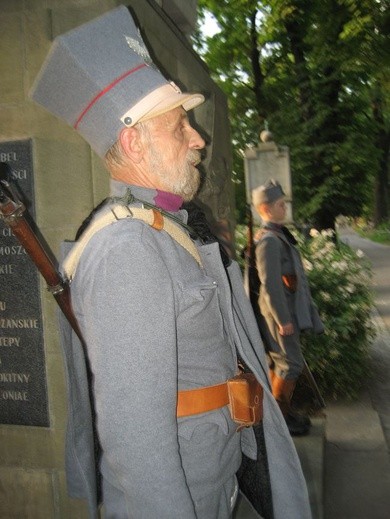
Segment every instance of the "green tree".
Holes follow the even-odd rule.
[[[359,57],[355,63],[355,75],[360,85],[365,84],[361,94],[366,96],[366,104],[370,109],[364,111],[364,117],[372,120],[373,132],[373,137],[379,160],[379,168],[375,177],[374,206],[372,212],[374,223],[379,224],[389,219],[390,215],[390,199],[389,186],[390,182],[388,165],[389,161],[389,148],[390,142],[389,119],[390,69],[389,65],[390,53],[390,42],[389,38],[390,22],[390,13],[385,2],[379,0],[375,1],[369,0],[349,0],[349,4],[354,11],[360,14],[352,19],[350,23],[346,26],[343,35],[344,40],[352,49],[359,48]]]
[[[231,130],[233,146],[233,181],[236,186],[236,197],[237,219],[243,221],[245,217],[245,190],[243,168],[243,157],[242,152],[246,146],[256,144],[259,132],[267,118],[269,106],[264,85],[264,74],[262,68],[261,48],[259,42],[259,32],[258,28],[261,12],[258,8],[258,1],[238,0],[234,2],[227,1],[199,1],[199,20],[201,25],[206,13],[212,13],[218,22],[220,30],[215,36],[204,38],[199,31],[195,37],[197,45],[212,73],[213,77],[222,89],[226,93],[231,117]]]
[[[259,133],[267,120],[277,142],[290,146],[295,212],[295,219],[309,220],[320,229],[333,227],[335,218],[339,214],[358,216],[367,208],[371,208],[379,221],[388,217],[388,99],[384,94],[388,81],[387,54],[384,50],[387,14],[382,0],[270,0],[266,2],[254,0],[199,0],[200,20],[208,13],[212,13],[221,29],[214,36],[204,37],[199,31],[196,41],[215,79],[228,96],[234,151],[234,166],[233,177],[237,185],[238,221],[243,220],[245,200],[243,181],[243,148],[257,142]],[[372,209],[375,185],[376,201],[375,210]]]

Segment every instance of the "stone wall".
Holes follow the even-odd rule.
[[[0,0],[0,149],[11,149],[15,142],[31,148],[30,180],[32,185],[35,220],[54,254],[58,256],[60,243],[63,239],[72,239],[80,223],[95,205],[108,195],[108,176],[100,160],[74,131],[28,100],[28,92],[55,36],[120,4],[131,5],[159,64],[171,78],[187,90],[199,90],[207,96],[207,102],[193,114],[194,122],[208,142],[206,165],[207,177],[199,198],[228,241],[233,224],[232,190],[230,181],[231,157],[226,98],[211,80],[206,67],[193,51],[188,41],[188,32],[193,24],[196,1],[186,2],[184,11],[179,9],[184,3],[177,0],[129,0],[125,2],[110,0]],[[20,407],[21,421],[29,414],[28,405],[42,405],[42,412],[48,416],[48,424],[16,425],[13,421],[0,418],[0,515],[2,519],[21,518],[87,518],[85,503],[67,497],[64,469],[64,438],[66,422],[65,383],[57,329],[57,308],[51,295],[47,291],[40,277],[38,283],[43,341],[44,371],[41,375],[47,396],[47,402],[34,402],[33,392]],[[26,288],[15,285],[15,291],[5,297],[1,290],[5,267],[11,260],[3,254],[11,248],[3,248],[0,256],[0,309],[0,323],[7,310]],[[0,389],[6,386],[8,374],[18,372],[18,350],[0,347],[0,373],[6,373],[0,380]],[[9,332],[0,326],[0,339]],[[186,35],[177,29],[176,23],[186,31]],[[24,309],[27,316],[29,311],[27,302]],[[5,233],[0,237],[5,244]]]

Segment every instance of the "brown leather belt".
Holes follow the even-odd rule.
[[[182,417],[211,411],[223,407],[229,403],[229,398],[227,382],[226,382],[212,386],[203,387],[195,389],[185,390],[178,391],[177,410],[177,417]]]

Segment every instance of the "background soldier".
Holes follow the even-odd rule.
[[[312,330],[316,333],[322,333],[324,329],[311,295],[299,252],[296,247],[296,241],[292,234],[283,224],[286,217],[285,193],[278,182],[272,179],[252,191],[252,201],[263,222],[263,226],[258,236],[259,240],[256,249],[256,264],[260,281],[259,306],[262,317],[262,332],[270,362],[270,376],[273,393],[285,418],[290,433],[294,435],[306,434],[311,426],[309,418],[292,411],[291,400],[297,380],[303,369],[304,365],[300,342],[300,333],[304,330]]]

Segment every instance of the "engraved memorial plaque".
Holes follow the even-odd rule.
[[[49,427],[42,316],[38,270],[8,226],[0,218],[0,424],[21,425]],[[31,140],[0,143],[0,161],[8,163],[10,167],[10,181],[17,191],[20,198],[26,206],[31,217],[35,218],[34,182],[32,164],[32,144]]]

